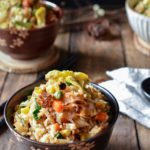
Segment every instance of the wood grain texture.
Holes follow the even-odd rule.
[[[110,141],[106,150],[138,150],[136,138],[136,134],[134,128],[134,122],[130,119],[124,116],[122,116],[120,115],[118,119],[114,128],[113,134],[112,135]]]
[[[3,90],[1,96],[1,102],[3,102],[9,99],[12,95],[12,94],[21,88],[31,83],[36,80],[37,75],[35,74],[27,74],[23,75],[13,74],[8,74],[7,78],[5,82],[6,82],[3,88]],[[13,143],[10,137],[11,137],[10,130],[9,132],[8,128],[4,128],[3,130],[4,132],[0,134],[0,142],[4,144],[1,144],[0,150],[17,150],[16,146]]]
[[[67,51],[68,49],[69,43],[70,33],[62,33],[58,35],[55,41],[54,45],[58,48],[63,51]]]
[[[30,84],[31,83],[35,80],[36,80],[36,74],[27,74],[23,75],[15,74],[9,74],[6,80],[5,87],[4,85],[3,91],[1,97],[1,102],[3,102],[9,99],[12,95],[12,94],[18,90],[26,85]]]
[[[54,44],[54,46],[59,52],[59,58],[57,62],[53,65],[46,69],[42,71],[38,72],[38,76],[44,75],[45,74],[49,71],[53,69],[55,69],[56,66],[62,63],[63,63],[63,62],[69,55],[68,51],[69,45],[70,33],[61,33],[59,34],[58,34]]]
[[[122,23],[121,30],[122,40],[125,51],[126,61],[128,66],[131,67],[146,68],[150,68],[150,57],[143,54],[136,49],[133,42],[133,33],[131,29],[127,23],[123,24]]]
[[[5,82],[6,76],[7,78],[7,73],[2,71],[0,71],[0,96],[1,96]],[[1,118],[3,114],[0,114],[0,120]],[[2,103],[1,99],[0,101],[0,105]]]
[[[140,144],[141,150],[150,150],[150,129],[148,129],[145,127],[139,124],[137,124],[138,135],[139,137]]]
[[[124,58],[123,57],[120,39],[118,39],[110,41],[97,41],[95,40],[86,33],[88,32],[82,31],[84,32],[79,32],[73,33],[71,41],[72,42],[71,47],[71,51],[74,52],[80,51],[83,55],[79,62],[77,64],[75,68],[75,70],[82,71],[88,74],[91,78],[94,81],[98,79],[102,78],[106,79],[105,71],[108,70],[109,70],[123,66],[124,66],[123,60]]]
[[[58,60],[59,56],[59,52],[57,48],[53,46],[54,47],[52,47],[43,55],[42,56],[35,59],[26,61],[21,60],[17,60],[12,58],[8,55],[1,52],[0,53],[0,69],[7,72],[14,73],[21,73],[19,74],[28,73],[35,73],[35,72],[43,70],[48,68],[54,65]]]
[[[2,89],[4,85],[5,78],[7,74],[6,72],[0,71],[0,96],[2,92]],[[0,102],[1,104],[1,100]]]

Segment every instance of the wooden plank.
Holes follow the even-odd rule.
[[[55,41],[54,45],[58,48],[63,51],[67,51],[68,49],[70,34],[68,33],[61,33],[60,35],[59,33]]]
[[[131,29],[127,23],[125,24],[122,25],[121,35],[122,33],[123,45],[125,50],[126,62],[128,66],[133,67],[146,68],[150,68],[150,61],[149,57],[142,54],[141,52],[137,51],[133,43],[133,33]],[[150,148],[150,129],[144,127],[136,123],[137,128],[137,132],[139,144],[140,149],[143,150],[149,150]]]
[[[5,82],[5,79],[7,75],[7,73],[2,71],[0,71],[0,80],[1,78],[0,83],[0,94],[1,96],[2,92]],[[1,120],[1,116],[4,114],[0,114],[0,118]],[[0,100],[0,105],[2,103]]]
[[[105,72],[107,70],[109,70],[120,67],[125,65],[124,62],[123,52],[122,45],[120,39],[118,39],[111,41],[107,41],[103,42],[93,40],[92,38],[88,36],[86,32],[84,30],[84,32],[77,33],[79,32],[73,33],[71,41],[71,48],[72,52],[75,52],[80,51],[83,55],[79,62],[77,64],[74,68],[74,70],[81,71],[86,73],[90,76],[93,81],[101,79],[107,79]],[[138,148],[136,138],[136,131],[135,129],[133,120],[130,119],[126,117],[119,117],[117,122],[115,126],[115,128],[108,146],[107,150],[138,150]]]
[[[150,129],[148,129],[145,127],[139,124],[137,124],[138,135],[139,137],[140,144],[141,150],[149,150],[150,148]]]
[[[60,52],[60,57],[58,63],[59,64],[61,64],[61,62],[64,62],[62,61],[68,57],[69,40],[70,38],[70,33],[62,33],[58,35],[54,44],[59,50]]]
[[[87,33],[88,32],[82,31],[84,32],[79,32],[73,33],[71,41],[72,41],[71,48],[72,52],[75,52],[79,51],[81,52],[83,56],[82,57],[74,69],[80,71],[82,71],[88,74],[91,78],[94,81],[101,78],[107,79],[105,73],[106,70],[109,70],[123,66],[124,66],[123,59],[124,59],[122,53],[121,43],[119,39],[110,41],[97,41],[90,37]]]
[[[18,74],[9,74],[8,76],[2,92],[1,98],[1,102],[3,102],[9,99],[14,92],[28,84],[32,83],[36,79],[37,75],[35,74],[26,74],[22,75]],[[7,127],[5,130],[4,128],[4,132],[0,134],[0,138],[1,144],[0,150],[5,150],[3,149],[12,150],[18,150],[16,146],[15,145],[14,143],[13,145],[13,139],[10,138],[10,132]]]
[[[122,23],[121,29],[122,39],[124,40],[122,40],[125,51],[126,60],[127,64],[127,66],[132,67],[146,68],[150,68],[150,61],[149,56],[147,56],[138,51],[135,47],[133,41],[133,33],[131,29],[127,23],[123,24]]]
[[[26,85],[30,84],[31,83],[35,80],[36,80],[36,74],[26,74],[22,75],[18,74],[9,74],[4,87],[1,97],[1,102],[3,102],[9,99],[14,92],[15,92]]]
[[[59,52],[59,58],[57,62],[50,67],[42,71],[38,72],[38,77],[45,74],[49,71],[53,69],[55,69],[56,66],[60,64],[69,56],[68,51],[69,45],[70,33],[59,33],[56,38],[54,45],[54,46]]]
[[[128,117],[122,116],[120,115],[117,122],[116,123],[115,127],[114,128],[113,133],[110,140],[109,144],[106,150],[138,150],[136,139],[136,134],[134,128],[134,122],[130,119],[126,118]]]
[[[1,96],[2,89],[4,85],[5,78],[7,74],[6,72],[0,71],[0,94]],[[0,102],[1,104],[1,100]]]

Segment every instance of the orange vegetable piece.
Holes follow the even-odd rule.
[[[63,110],[64,106],[62,105],[65,103],[59,100],[54,100],[52,106],[52,107],[56,112],[61,113]]]
[[[103,122],[104,121],[107,119],[107,114],[103,112],[100,112],[99,114],[95,116],[95,120],[99,120]]]
[[[41,106],[42,106],[42,101],[37,101],[38,105]]]
[[[56,123],[55,126],[56,130],[59,130],[57,131],[61,130],[61,129],[58,123]]]
[[[30,5],[30,4],[29,0],[23,0],[22,2],[22,6],[25,7],[29,7]]]

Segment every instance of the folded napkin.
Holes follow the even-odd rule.
[[[100,83],[100,85],[104,87],[110,91],[115,97],[117,100],[119,104],[119,106],[120,112],[130,117],[146,127],[150,128],[150,102],[146,99],[142,93],[141,88],[140,88],[142,80],[143,80],[148,77],[150,77],[150,69],[136,68],[123,67],[123,68],[116,69],[111,71],[106,71],[106,74],[114,80],[109,80],[105,82]]]

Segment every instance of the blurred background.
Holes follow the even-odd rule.
[[[125,7],[124,6],[125,0],[62,0],[64,1],[60,0],[50,0],[56,3],[62,7],[65,8],[73,8],[82,7],[86,6],[90,4],[94,4],[96,3],[104,7],[115,8]]]

